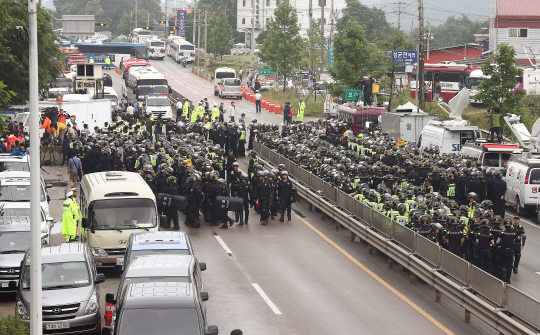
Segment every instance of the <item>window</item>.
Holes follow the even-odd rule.
[[[508,28],[508,37],[521,38],[527,38],[528,36],[528,28]]]
[[[242,20],[242,24],[245,24],[245,20],[246,21],[244,17]]]
[[[540,169],[536,169],[531,169],[530,174],[530,178],[529,176],[530,182],[530,184],[540,184]]]
[[[269,18],[266,18],[266,22],[268,25],[269,21]]]
[[[243,0],[243,7],[246,7],[246,0]]]
[[[266,0],[266,6],[270,6],[270,0]]]
[[[485,153],[484,156],[483,162],[483,166],[492,167],[499,167],[499,153]]]

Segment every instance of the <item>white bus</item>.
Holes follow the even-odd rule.
[[[173,39],[170,45],[171,49],[171,57],[178,63],[185,59],[186,63],[190,63],[194,62],[195,58],[195,46],[183,39]]]
[[[147,52],[149,59],[156,58],[163,60],[165,56],[165,42],[161,40],[157,40],[154,39],[150,40],[146,40],[145,42],[147,46]]]
[[[123,265],[127,242],[132,233],[147,231],[158,231],[159,227],[158,220],[161,221],[165,218],[158,215],[156,199],[152,191],[139,174],[131,172],[111,171],[85,174],[81,182],[80,202],[81,220],[80,228],[81,234],[81,241],[88,243],[92,251],[96,266],[101,267],[114,268],[118,265]]]
[[[152,38],[152,33],[150,30],[146,30],[142,28],[134,28],[131,34],[130,38],[132,43],[143,43],[147,40]]]
[[[490,76],[484,75],[481,69],[478,69],[471,72],[470,76],[465,80],[465,86],[469,91],[470,102],[472,106],[473,105],[481,104],[482,102],[476,100],[476,96],[480,91],[479,84],[483,81],[492,77]]]
[[[168,82],[165,76],[152,67],[141,67],[134,70],[130,69],[126,76],[124,95],[132,101],[136,98],[141,102],[143,101],[146,95],[153,93],[159,94],[163,93],[168,96],[169,91]]]

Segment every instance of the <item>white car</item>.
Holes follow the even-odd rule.
[[[166,94],[162,93],[163,94],[151,94],[146,96],[145,99],[144,105],[146,109],[146,112],[151,112],[153,117],[156,118],[160,116],[164,120],[169,120],[173,118],[173,114],[170,101]]]
[[[11,202],[0,205],[0,216],[11,217],[22,217],[20,216],[30,217],[30,202]],[[40,209],[41,222],[40,226],[41,230],[41,239],[44,244],[50,244],[50,231],[54,223],[54,218],[46,216],[44,210]]]
[[[241,80],[238,78],[226,78],[218,83],[218,94],[220,98],[229,97],[240,99],[242,99]]]
[[[30,172],[16,171],[8,171],[0,173],[0,206],[6,203],[22,202],[30,204],[30,196],[31,192],[30,187]],[[45,184],[44,179],[40,176],[40,204],[46,216],[50,216],[49,204],[50,198],[45,189],[52,188],[52,184]]]

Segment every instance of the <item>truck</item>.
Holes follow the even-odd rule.
[[[63,109],[66,113],[70,115],[71,122],[76,122],[82,130],[82,124],[88,124],[90,130],[97,126],[101,129],[105,122],[111,123],[112,119],[112,101],[108,99],[97,99],[99,100],[77,101],[49,102],[39,102],[39,109],[42,110],[49,107],[57,107],[58,110]],[[26,130],[27,128],[28,118],[26,118],[24,124]],[[66,97],[73,96],[77,96],[75,95],[69,95]]]
[[[382,133],[387,133],[391,137],[405,141],[417,142],[424,127],[432,120],[438,120],[438,115],[426,113],[419,109],[412,102],[408,102],[405,104],[397,107],[396,109],[389,113],[385,113],[381,114],[381,129]]]

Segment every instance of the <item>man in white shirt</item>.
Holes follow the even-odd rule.
[[[261,113],[261,100],[262,96],[257,89],[255,96],[256,104],[256,113]]]
[[[135,111],[135,109],[132,105],[131,103],[126,109],[126,113],[130,115],[134,115]]]
[[[231,102],[231,105],[229,111],[229,115],[230,121],[235,122],[234,120],[235,112],[235,106],[234,102]]]
[[[176,116],[178,120],[178,117],[182,115],[183,109],[183,103],[181,99],[180,98],[176,104]]]

